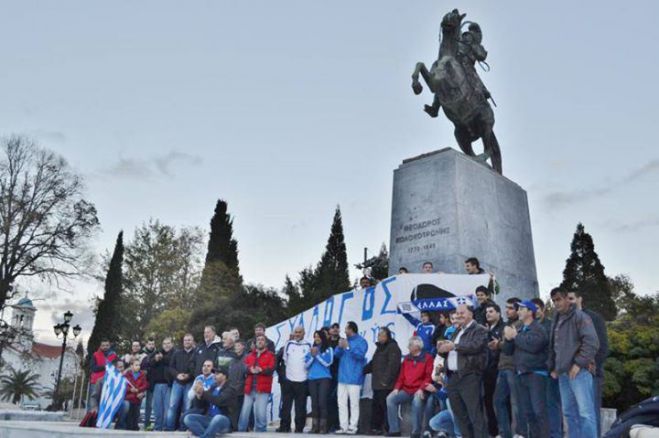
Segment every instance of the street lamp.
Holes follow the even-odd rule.
[[[67,311],[64,315],[64,322],[54,325],[53,327],[56,337],[62,336],[62,346],[59,366],[55,390],[53,396],[53,404],[59,409],[60,407],[59,392],[64,355],[66,350],[66,345],[69,338],[68,335],[70,327],[70,322],[73,316],[73,312]],[[73,329],[73,339],[79,335],[82,329],[78,324]]]

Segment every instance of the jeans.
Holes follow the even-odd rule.
[[[567,373],[559,375],[559,383],[561,398],[563,412],[567,422],[569,438],[597,438],[597,431],[596,416],[594,406],[595,406],[593,394],[593,377],[591,373],[582,368],[574,379],[570,379]]]
[[[453,416],[452,411],[450,408],[450,403],[447,404],[447,409],[443,410],[436,415],[430,419],[429,424],[432,430],[438,432],[443,432],[447,434],[451,437],[460,436],[461,434],[459,429],[457,425],[453,420]]]
[[[519,409],[517,392],[516,388],[514,371],[510,370],[499,370],[494,397],[494,406],[500,435],[504,438],[512,438],[512,429],[514,428],[516,433],[522,434],[518,424],[519,422]],[[512,425],[509,413],[509,407],[512,414]]]
[[[153,388],[149,388],[146,392],[146,395],[144,400],[145,406],[145,419],[144,421],[145,429],[149,427],[151,423],[152,408],[153,396]]]
[[[282,394],[282,408],[280,412],[280,419],[281,417],[280,428],[283,430],[290,430],[291,422],[291,411],[294,401],[295,403],[295,428],[296,432],[302,432],[306,423],[307,391],[307,382],[293,382],[287,380],[284,386],[284,391]]]
[[[601,436],[601,413],[602,397],[602,393],[604,382],[604,375],[594,375],[593,380],[594,405],[596,417],[598,437]]]
[[[546,404],[546,381],[548,377],[533,373],[524,373],[517,376],[517,384],[520,407],[520,422],[522,427],[525,432],[523,435],[530,438],[549,438],[548,422]]]
[[[389,431],[387,417],[387,407],[386,400],[391,390],[386,389],[384,390],[373,390],[373,394],[371,414],[371,429],[375,431]]]
[[[423,424],[423,431],[430,431],[431,429],[429,423],[431,418],[433,418],[438,411],[441,410],[441,403],[439,398],[433,393],[428,393],[424,403]]]
[[[243,432],[247,431],[252,410],[254,410],[254,432],[265,432],[267,425],[267,407],[270,394],[268,393],[260,393],[253,390],[250,394],[245,395],[238,423],[238,431]]]
[[[561,408],[561,401],[558,380],[551,377],[547,379],[546,397],[547,395],[547,409],[550,438],[563,438],[563,420]]]
[[[179,419],[179,430],[184,431],[186,429],[182,420],[183,414],[189,409],[191,401],[187,396],[187,394],[193,383],[182,384],[178,382],[173,382],[170,392],[169,404],[167,410],[165,430],[170,431],[176,430],[176,420]]]
[[[309,380],[309,392],[311,397],[312,411],[314,418],[327,420],[328,416],[328,404],[329,392],[331,384],[331,379],[327,378],[322,379]]]
[[[226,433],[231,431],[231,423],[229,418],[223,415],[216,415],[211,418],[210,416],[198,414],[189,414],[185,416],[184,421],[189,430],[196,436],[200,438],[214,438],[217,433]]]
[[[389,425],[389,433],[400,433],[399,408],[400,406],[410,401],[412,402],[411,411],[412,428],[411,435],[417,435],[421,433],[421,424],[425,405],[425,401],[420,397],[414,395],[401,390],[395,394],[391,393],[387,398],[387,414]]]
[[[357,431],[359,423],[360,399],[361,386],[357,385],[338,383],[338,402],[340,426],[343,431]],[[348,412],[348,404],[351,406]]]
[[[153,396],[153,408],[155,420],[154,425],[154,431],[160,431],[164,430],[166,416],[169,403],[169,397],[170,389],[168,384],[164,383],[159,383],[154,385]]]

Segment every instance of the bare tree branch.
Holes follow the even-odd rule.
[[[63,158],[50,151],[40,148],[28,139],[20,136],[13,136],[0,141],[0,249],[0,309],[4,306],[7,299],[11,297],[12,284],[21,276],[29,277],[36,276],[51,281],[82,275],[82,262],[85,258],[86,243],[99,224],[96,210],[93,204],[83,198],[84,186],[81,177],[74,173]]]

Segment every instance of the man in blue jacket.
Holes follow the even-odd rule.
[[[347,339],[340,339],[335,351],[335,358],[339,360],[338,383],[338,398],[340,429],[336,434],[346,434],[355,435],[358,429],[359,417],[359,408],[361,387],[364,381],[363,368],[366,363],[366,354],[368,347],[366,340],[358,334],[358,326],[353,320],[346,324],[345,332]],[[348,403],[350,403],[350,417],[348,413]]]

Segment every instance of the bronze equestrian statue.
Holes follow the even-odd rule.
[[[469,23],[468,30],[462,33],[463,21],[466,14],[461,14],[455,9],[442,17],[439,56],[429,70],[421,61],[417,64],[412,77],[412,87],[415,94],[420,94],[423,88],[419,80],[420,73],[434,96],[433,105],[425,105],[424,110],[432,117],[437,117],[440,107],[455,127],[454,135],[462,151],[469,156],[476,156],[472,147],[473,142],[481,137],[484,147],[484,154],[478,157],[484,160],[491,159],[492,168],[502,175],[502,162],[499,144],[493,131],[494,115],[488,100],[491,96],[475,69],[475,62],[484,62],[488,52],[482,47],[482,33],[478,23]]]

